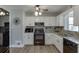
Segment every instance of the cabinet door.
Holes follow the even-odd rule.
[[[64,26],[64,22],[63,15],[60,15],[59,18],[59,26]]]
[[[47,17],[45,20],[45,26],[55,26],[55,18],[53,17]]]
[[[55,26],[55,18],[50,17],[52,18],[50,18],[50,23],[48,23],[52,26]]]
[[[45,33],[45,45],[51,44],[50,43],[50,38],[51,40],[50,35],[50,34]]]
[[[55,40],[54,38],[54,44],[59,51],[62,52],[63,52],[63,38],[60,37],[56,35],[54,35]]]
[[[56,43],[57,45],[56,46],[60,52],[63,52],[63,39],[61,38],[57,38]]]
[[[48,44],[54,44],[54,37],[52,33],[48,33],[48,35],[46,32],[45,37],[45,42],[46,46]]]
[[[73,8],[74,12],[74,25],[79,26],[79,6],[77,6]]]
[[[23,25],[26,26],[34,26],[34,21],[36,20],[32,17],[25,17],[23,21]]]
[[[29,33],[30,34],[25,34],[24,37],[24,41],[25,45],[33,45],[33,41],[34,43],[33,38],[34,40],[33,34]]]
[[[45,16],[44,20],[45,26],[49,26],[48,17],[46,18]]]
[[[55,26],[59,26],[59,16],[57,16],[55,22]]]
[[[64,22],[63,15],[58,15],[56,19],[56,26],[64,26]]]

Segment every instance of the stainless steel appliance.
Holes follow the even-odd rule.
[[[44,23],[35,23],[35,27],[34,36],[34,45],[44,45],[45,43],[45,38],[44,27]]]
[[[44,33],[44,29],[42,28],[36,28],[34,34],[34,45],[44,45],[45,43],[44,44],[45,40],[44,35],[45,37]]]
[[[29,33],[33,32],[33,26],[27,26],[25,29],[25,33]]]

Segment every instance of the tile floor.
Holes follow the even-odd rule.
[[[10,53],[59,53],[59,52],[54,45],[50,45],[40,46],[33,46],[29,45],[27,46],[27,45],[22,48],[10,48]]]

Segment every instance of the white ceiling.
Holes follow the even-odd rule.
[[[50,14],[55,16],[61,13],[70,8],[70,5],[40,5],[41,10],[43,8],[49,9],[47,10],[49,11],[44,11],[43,14]],[[21,9],[25,11],[27,14],[31,14],[34,13],[34,5],[8,5],[5,7],[17,9]]]
[[[55,16],[63,12],[71,7],[70,5],[41,5],[40,8],[42,9],[46,8],[44,9],[48,9],[48,11],[43,11],[43,14],[50,14]],[[31,13],[34,12],[34,6],[30,5],[28,5],[26,9],[25,7],[24,9],[27,13]]]

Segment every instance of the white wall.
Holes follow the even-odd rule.
[[[23,46],[23,36],[22,31],[23,27],[22,29],[23,25],[22,27],[23,14],[23,11],[21,10],[15,9],[17,10],[11,10],[10,15],[10,31],[11,29],[10,36],[10,46],[13,47],[18,47],[21,46],[19,47]],[[17,18],[15,17],[19,17],[19,19],[20,23],[16,25],[14,22],[14,18]],[[20,43],[19,45],[17,44]]]

